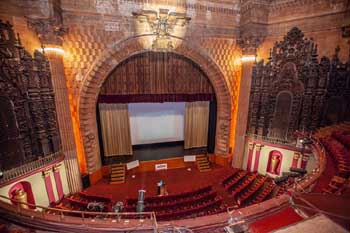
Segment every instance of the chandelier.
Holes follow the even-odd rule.
[[[182,13],[171,12],[167,9],[159,9],[159,11],[151,10],[143,10],[139,12],[132,12],[133,16],[141,23],[147,23],[151,30],[153,35],[155,36],[152,42],[152,50],[165,50],[174,48],[171,38],[171,36],[174,32],[176,26],[183,27],[188,24],[191,18]]]

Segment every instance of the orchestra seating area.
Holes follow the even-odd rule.
[[[227,207],[233,205],[239,208],[264,201],[283,193],[283,189],[273,183],[273,179],[253,172],[249,172],[236,168],[231,169],[219,167],[213,170],[212,177],[220,179],[213,180],[206,185],[188,190],[182,190],[176,193],[164,196],[157,196],[155,193],[147,195],[144,202],[145,205],[144,212],[155,212],[157,220],[161,221],[183,219],[216,214],[226,211]],[[108,212],[113,211],[113,205],[122,200],[113,198],[111,193],[99,193],[99,189],[97,185],[96,189],[92,186],[88,191],[80,192],[65,198],[58,204],[53,207],[66,210]],[[123,200],[124,206],[122,212],[135,213],[138,199],[135,197],[128,197]],[[102,207],[96,205],[94,210],[93,206],[89,206],[89,203],[102,203]],[[182,182],[195,182],[195,179],[189,178]],[[117,187],[116,192],[121,188],[121,184],[112,187]],[[211,177],[210,171],[206,176]],[[168,182],[169,187],[171,188],[171,182]],[[153,189],[148,186],[148,190]]]
[[[146,212],[151,211],[155,212],[158,220],[168,220],[179,219],[209,215],[225,211],[227,207],[222,201],[222,197],[218,196],[216,191],[214,191],[212,186],[208,186],[199,189],[174,195],[162,196],[155,196],[146,198],[145,201],[146,206],[145,209]],[[137,199],[127,199],[126,201],[127,205],[124,209],[125,212],[135,212],[137,204]]]
[[[339,195],[343,193],[349,178],[350,174],[350,126],[347,124],[342,124],[340,128],[338,124],[337,126],[322,128],[316,135],[319,140],[326,150],[328,158],[327,159],[327,166],[326,171],[324,175],[328,182],[323,182],[327,184],[321,185],[316,185],[315,191],[321,191],[326,193],[337,194]],[[322,183],[322,177],[319,182]]]

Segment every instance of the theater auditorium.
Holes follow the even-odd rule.
[[[347,233],[350,229],[350,0],[7,0],[0,2],[0,232],[9,233],[72,232],[122,233],[243,233],[288,232]]]

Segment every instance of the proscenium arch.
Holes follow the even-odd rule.
[[[121,62],[134,55],[150,51],[144,48],[140,42],[141,36],[135,36],[114,44],[105,50],[94,63],[83,79],[78,98],[78,114],[80,125],[80,129],[87,165],[87,169],[90,174],[98,170],[101,166],[100,152],[97,127],[96,114],[96,108],[97,100],[101,87],[105,80],[109,75]],[[215,143],[215,154],[221,155],[225,155],[229,152],[230,129],[232,109],[232,102],[228,86],[226,82],[225,77],[219,66],[215,63],[207,52],[202,48],[189,41],[181,39],[182,43],[171,51],[172,52],[185,57],[191,60],[198,65],[203,72],[207,75],[214,89],[217,101],[217,117]]]

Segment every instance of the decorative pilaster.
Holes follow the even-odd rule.
[[[302,169],[306,169],[307,163],[309,159],[309,155],[303,154],[301,163],[301,167]]]
[[[50,204],[55,203],[55,198],[53,190],[52,182],[50,176],[50,170],[45,170],[47,171],[43,171],[42,173],[45,184],[46,189],[48,197],[49,202]]]
[[[66,30],[62,26],[62,22],[59,16],[47,19],[29,19],[28,22],[30,26],[34,28],[43,46],[50,47],[56,49],[44,50],[47,58],[49,59],[52,80],[52,84],[55,94],[55,102],[60,135],[61,136],[62,150],[65,155],[65,163],[69,188],[71,193],[79,192],[82,188],[82,185],[78,161],[75,141],[72,120],[69,104],[68,93],[63,61],[64,52],[61,47],[62,43],[62,37]],[[57,49],[61,50],[60,53]]]
[[[61,164],[59,164],[55,166],[54,165],[53,170],[54,175],[56,186],[56,187],[59,199],[60,200],[64,197],[63,186],[62,187],[62,182],[59,169],[60,169]]]
[[[261,150],[263,146],[264,145],[258,144],[256,144],[255,160],[254,165],[253,172],[257,172],[258,171],[260,156]]]
[[[249,171],[251,171],[251,168],[253,156],[254,145],[256,145],[252,142],[249,142],[248,147],[248,155],[247,166],[246,170]]]
[[[245,61],[242,58],[242,75],[240,83],[240,90],[238,103],[237,120],[235,136],[235,143],[233,163],[234,167],[242,167],[243,160],[244,156],[244,150],[245,138],[247,130],[249,103],[251,84],[252,76],[252,72],[254,64],[256,63],[254,59]],[[262,40],[257,37],[244,37],[246,38],[241,38],[237,41],[242,49],[242,56],[249,56],[254,58],[256,53],[256,49]]]
[[[294,168],[298,168],[298,163],[301,156],[300,155],[298,152],[295,152],[293,156],[293,159],[291,167]]]

